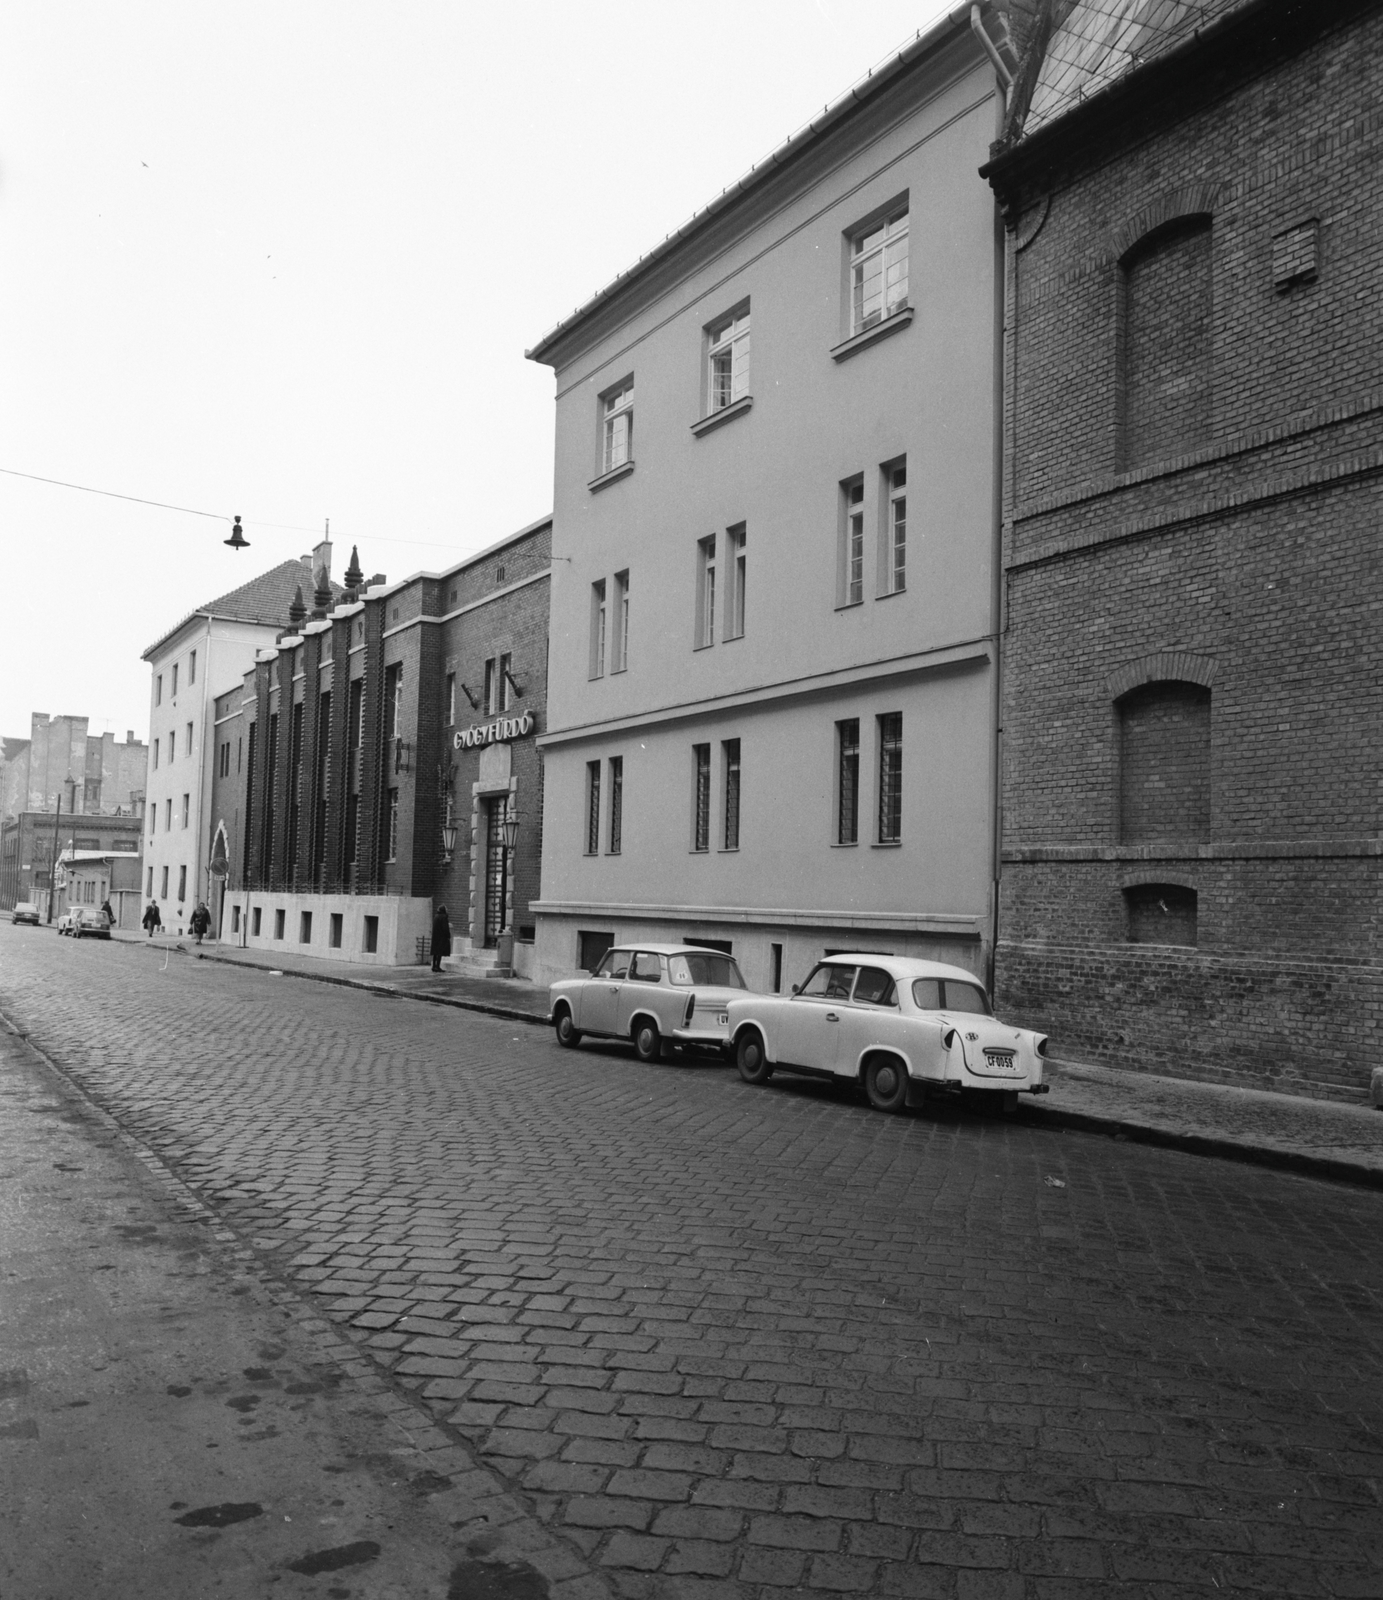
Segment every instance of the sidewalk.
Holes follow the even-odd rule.
[[[1297,1173],[1383,1188],[1383,1112],[1372,1107],[1123,1071],[1055,1059],[1048,1063],[1046,1097],[1024,1097],[1019,1113],[1023,1120],[1282,1168]],[[541,1025],[547,1024],[547,989],[517,980],[481,980],[431,972],[429,967],[391,967],[249,950],[210,942],[198,948],[190,937],[146,937],[116,930],[115,939],[145,947],[161,957],[169,950],[213,961],[258,967],[296,977],[360,988]]]

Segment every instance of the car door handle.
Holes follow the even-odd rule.
[[[827,1012],[825,1015],[825,1020],[834,1021],[839,1021],[839,1015],[834,1012]]]

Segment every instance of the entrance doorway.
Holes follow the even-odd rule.
[[[499,795],[485,799],[487,824],[486,839],[484,923],[484,947],[495,948],[506,924],[507,873],[503,826],[507,816],[508,795]]]

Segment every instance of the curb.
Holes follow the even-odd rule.
[[[1099,1134],[1126,1141],[1181,1151],[1192,1155],[1212,1157],[1375,1190],[1383,1190],[1383,1171],[1353,1163],[1267,1146],[1251,1145],[1207,1135],[1184,1133],[1090,1113],[1022,1106],[1019,1114],[1025,1125]]]

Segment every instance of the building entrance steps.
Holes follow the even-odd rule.
[[[1155,1075],[1057,1059],[1047,1062],[1048,1095],[1021,1101],[1017,1115],[1026,1120],[1210,1155],[1383,1188],[1383,1109]],[[298,977],[471,1010],[542,1025],[548,1018],[548,990],[516,979],[471,976],[449,971],[434,975],[428,967],[381,967],[245,949],[209,942],[198,949],[190,939],[160,936],[152,940],[116,929],[112,939],[164,957],[169,953],[258,967]]]

